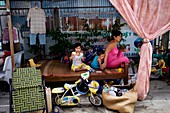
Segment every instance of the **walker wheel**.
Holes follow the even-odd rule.
[[[53,113],[59,113],[60,112],[60,108],[57,106],[55,106],[53,111],[55,112]]]
[[[104,105],[103,104],[102,97],[98,94],[96,94],[92,96],[88,96],[88,98],[91,104],[97,107]]]

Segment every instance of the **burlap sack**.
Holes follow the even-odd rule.
[[[137,95],[136,84],[133,88],[121,96],[113,96],[103,91],[102,94],[103,103],[106,108],[113,110],[119,111],[121,113],[134,113],[134,107],[137,101]]]

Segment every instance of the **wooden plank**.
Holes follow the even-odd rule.
[[[70,77],[66,76],[62,76],[64,77],[58,76],[49,76],[45,77],[45,81],[48,82],[56,82],[71,81],[75,81],[81,78],[80,75],[78,76],[68,76]],[[89,81],[90,80],[98,80],[113,79],[118,79],[125,78],[125,75],[121,74],[119,74],[113,75],[115,74],[109,75],[107,74],[103,75],[99,75],[95,74],[97,75],[90,75]]]
[[[8,14],[7,13],[8,23],[8,27],[10,42],[10,48],[11,56],[12,68],[13,72],[15,69],[14,56],[14,50],[13,39],[12,26],[11,18],[10,9],[10,5],[9,0],[6,0],[6,7]]]
[[[41,62],[38,62],[42,64],[41,68],[40,68],[42,72],[46,82],[61,82],[65,81],[63,82],[72,81],[76,81],[81,78],[80,77],[81,73],[85,72],[86,71],[76,72],[71,71],[69,64],[61,63],[60,61],[54,60],[46,60],[44,61],[39,61]],[[124,68],[124,72],[117,72],[116,69],[107,69],[111,71],[112,72],[106,73],[104,70],[102,73],[98,73],[94,72],[90,74],[90,76],[89,80],[97,80],[114,79],[119,79],[123,78],[124,79],[124,83],[127,84],[128,84],[128,64],[125,64]]]

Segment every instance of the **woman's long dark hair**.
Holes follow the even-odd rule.
[[[113,39],[114,41],[114,35],[116,37],[120,35],[122,36],[123,35],[121,31],[117,30],[113,30],[110,37],[108,38],[108,42],[112,41]]]

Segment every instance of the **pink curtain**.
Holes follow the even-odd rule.
[[[170,0],[109,0],[112,4],[119,12],[123,17],[134,32],[144,39],[144,43],[141,48],[140,62],[139,65],[137,81],[137,85],[138,89],[137,88],[138,94],[138,99],[143,101],[146,97],[149,90],[149,79],[151,70],[152,54],[152,47],[149,41],[152,40],[161,35],[169,30],[170,30]]]

